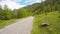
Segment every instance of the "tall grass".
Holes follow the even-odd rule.
[[[57,12],[51,12],[46,15],[44,14],[41,14],[35,17],[33,27],[32,34],[60,34],[60,22],[59,13]],[[51,24],[47,27],[40,27],[42,23],[48,23]]]

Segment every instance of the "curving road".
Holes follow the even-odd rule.
[[[35,17],[27,17],[29,18],[25,18],[21,19],[15,23],[8,26],[0,30],[0,34],[31,34],[31,32],[33,24],[33,18]]]

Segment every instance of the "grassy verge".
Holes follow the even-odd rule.
[[[60,34],[60,22],[59,13],[57,12],[51,12],[46,15],[45,14],[41,14],[35,17],[34,22],[32,33],[33,34]],[[51,24],[47,27],[40,27],[42,23],[46,23],[44,22]]]
[[[8,25],[13,23],[19,19],[12,19],[10,20],[0,20],[0,29],[3,28]]]

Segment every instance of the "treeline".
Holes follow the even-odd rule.
[[[0,8],[0,20],[7,20],[20,18],[26,17],[32,15],[32,13],[27,11],[27,9],[21,9],[23,8],[13,10],[13,11],[7,8],[9,7],[6,5],[5,4],[4,8],[3,10],[1,5]]]
[[[27,10],[33,12],[35,16],[35,14],[40,14],[44,13],[47,14],[49,12],[56,11],[60,12],[60,0],[46,0],[44,1],[40,0],[43,2],[39,3],[36,3],[25,8],[29,9]]]
[[[46,0],[44,1],[40,0],[43,2],[39,3],[36,3],[32,5],[24,7],[25,8],[16,9],[12,11],[13,10],[7,9],[9,8],[5,5],[4,9],[1,8],[1,5],[0,8],[0,20],[7,20],[17,18],[21,18],[26,17],[32,15],[40,14],[44,13],[47,14],[49,12],[58,11],[60,14],[60,0]]]

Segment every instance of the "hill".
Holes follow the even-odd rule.
[[[59,14],[56,10],[55,12],[50,12],[46,14],[48,15],[42,14],[41,14],[37,16],[35,16],[33,27],[32,32],[32,34],[60,34],[60,17],[59,19],[60,14],[59,16],[60,12]],[[41,27],[42,22],[43,23],[48,23],[50,25],[46,27]]]
[[[59,28],[60,22],[60,0],[46,0],[43,2],[34,4],[28,8],[26,8],[34,13],[35,17],[33,26],[32,33],[33,34],[60,34],[60,26]],[[43,23],[48,23],[50,25],[46,27],[41,27],[42,22]],[[32,9],[33,10],[31,10],[31,9]],[[38,15],[35,15],[36,14]]]
[[[29,11],[33,12],[35,14],[39,14],[49,12],[56,11],[60,11],[59,7],[60,9],[60,0],[46,0],[40,3],[37,3],[30,5],[26,7],[23,7]]]

